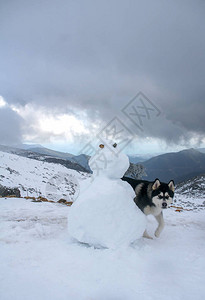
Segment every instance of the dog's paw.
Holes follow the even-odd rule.
[[[158,238],[160,235],[160,231],[158,230],[155,231],[155,236]]]
[[[147,233],[146,229],[144,233],[143,232],[143,237],[149,239],[154,239]]]

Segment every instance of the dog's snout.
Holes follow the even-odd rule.
[[[163,202],[162,205],[163,208],[166,208],[167,207],[167,203],[165,202]]]

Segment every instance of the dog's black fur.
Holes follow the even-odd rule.
[[[159,225],[156,231],[155,230],[155,235],[158,237],[162,230],[164,226],[164,222],[162,210],[168,207],[172,202],[174,195],[174,181],[172,180],[168,183],[163,183],[158,180],[160,179],[155,179],[155,181],[151,182],[143,180],[138,180],[127,177],[121,177],[122,180],[127,182],[131,185],[135,192],[136,196],[134,199],[135,204],[138,206],[141,211],[147,215],[151,214],[155,217]],[[145,230],[144,236],[150,238],[151,238]]]

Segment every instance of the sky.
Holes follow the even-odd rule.
[[[190,147],[205,147],[205,43],[205,2],[197,0],[165,1],[161,0],[131,1],[114,0],[106,1],[86,1],[52,0],[46,1],[0,0],[0,144],[38,143],[50,148],[75,154],[85,151],[86,145],[98,140],[103,141],[104,135],[121,144],[124,151],[130,154],[145,153],[158,153],[177,150]]]

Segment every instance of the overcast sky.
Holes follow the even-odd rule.
[[[204,146],[205,135],[205,1],[195,0],[160,1],[156,0],[130,1],[126,0],[106,1],[82,1],[56,0],[43,1],[0,0],[0,138],[1,144],[27,142],[38,143],[69,152],[78,152],[89,139],[93,139],[116,116],[122,126],[126,125],[132,140],[126,150],[131,153],[157,152],[186,147]],[[141,130],[122,110],[140,90],[149,100],[150,115],[141,109],[141,113],[144,117]]]

